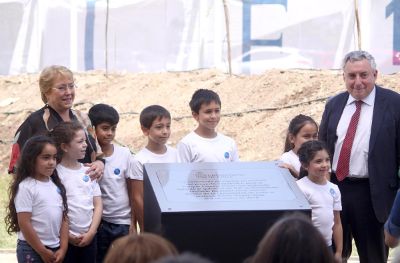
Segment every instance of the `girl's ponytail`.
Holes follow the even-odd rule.
[[[66,195],[66,191],[65,187],[62,183],[60,178],[59,178],[57,170],[56,169],[51,177],[51,179],[55,185],[59,188],[63,203],[64,211],[63,210],[64,217],[67,217],[68,209],[67,199]]]

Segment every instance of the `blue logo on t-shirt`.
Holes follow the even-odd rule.
[[[332,196],[333,197],[337,196],[336,195],[336,193],[334,189],[332,188],[330,188],[330,193]]]
[[[60,194],[61,194],[61,190],[58,186],[56,189],[56,191]]]
[[[82,178],[84,182],[88,182],[90,178],[88,175],[84,175],[83,178]]]
[[[225,159],[229,159],[230,155],[229,152],[225,152],[224,155]]]
[[[119,175],[121,171],[119,170],[121,169],[118,168],[114,169],[114,173],[115,175]]]

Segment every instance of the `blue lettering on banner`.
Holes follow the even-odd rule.
[[[393,48],[392,61],[393,65],[400,65],[400,0],[393,0],[387,5],[386,10],[386,18],[387,18],[393,14]]]
[[[277,39],[270,40],[264,39],[251,39],[251,6],[254,5],[268,4],[283,5],[287,11],[287,0],[243,0],[243,21],[242,26],[243,24],[242,41],[242,50],[243,54],[248,54],[242,58],[242,62],[250,61],[251,57],[249,51],[251,50],[251,46],[275,46],[282,47],[282,35]]]
[[[94,47],[94,30],[95,12],[95,8],[96,0],[87,0],[87,5],[85,27],[85,35],[84,50],[85,70],[90,70],[94,69],[94,61],[93,57]]]

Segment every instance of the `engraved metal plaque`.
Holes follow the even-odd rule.
[[[180,251],[190,251],[202,254],[218,262],[240,262],[255,251],[257,245],[267,230],[279,217],[288,212],[298,211],[311,214],[310,206],[302,193],[298,188],[294,179],[287,170],[279,167],[277,162],[238,162],[234,163],[202,163],[180,164],[144,164],[144,187],[145,231],[159,233],[173,242]],[[230,248],[225,251],[224,247]]]

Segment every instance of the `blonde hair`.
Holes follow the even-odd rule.
[[[118,239],[113,242],[109,249],[105,258],[104,263],[112,263],[116,262],[123,263],[148,263],[166,256],[175,256],[179,254],[175,246],[171,242],[160,236],[155,234],[147,233],[142,233],[140,234],[131,234]]]
[[[46,95],[53,86],[56,78],[61,76],[65,77],[69,77],[73,79],[73,75],[72,71],[65,67],[66,66],[53,65],[43,69],[40,75],[39,80],[39,85],[41,94],[41,98],[44,103],[47,103],[47,100]]]

